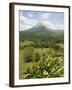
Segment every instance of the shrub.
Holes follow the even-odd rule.
[[[31,47],[26,47],[24,50],[24,60],[25,62],[29,62],[33,60],[33,48]]]
[[[63,77],[64,75],[64,59],[62,55],[61,56],[60,53],[56,52],[54,49],[48,49],[47,54],[46,54],[44,49],[43,52],[40,53],[37,49],[37,51],[35,51],[34,56],[35,62],[33,62],[34,66],[33,64],[32,68],[28,68],[26,73],[24,73],[25,77],[25,79],[30,78],[48,78],[59,77]],[[56,54],[54,57],[54,52],[55,54],[58,53],[58,57]],[[64,53],[61,53],[62,54]]]
[[[38,52],[35,52],[34,56],[35,62],[38,62],[40,60],[40,56]]]
[[[64,75],[64,71],[63,60],[60,59],[62,58],[56,58],[58,57],[54,58],[50,58],[50,56],[47,60],[43,60],[43,59],[38,62],[35,63],[37,64],[33,66],[31,70],[30,68],[30,72],[26,73],[27,76],[24,78],[45,78],[48,77],[46,78],[57,77],[63,77]]]
[[[54,46],[55,50],[61,50],[61,49],[60,45],[55,44],[57,45]]]

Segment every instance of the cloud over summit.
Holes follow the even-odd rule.
[[[27,11],[21,10],[20,13],[19,20],[20,18],[19,22],[20,20],[19,24],[20,22],[20,31],[26,30],[33,27],[37,24],[41,22],[42,23],[48,27],[49,28],[57,30],[60,29],[58,30],[63,30],[64,28],[64,19],[63,15],[64,17],[63,13],[55,13],[47,12],[43,12],[35,11],[37,12],[33,11]],[[61,21],[61,19],[62,19],[62,20]]]

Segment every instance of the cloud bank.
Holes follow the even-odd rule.
[[[36,13],[30,12],[32,13],[28,12],[26,13],[25,11],[25,13],[21,13],[20,16],[19,20],[20,18],[20,23],[19,21],[20,25],[20,31],[26,30],[31,28],[35,26],[36,24],[41,23],[42,23],[47,27],[54,30],[63,30],[64,28],[64,24],[61,24],[60,22],[60,24],[56,22],[57,23],[52,23],[54,22],[50,21],[51,16],[50,18],[51,14],[52,13],[42,13],[38,12]],[[52,16],[52,18],[53,18],[53,17]],[[57,20],[56,19],[56,21],[57,21]],[[59,22],[59,21],[58,20],[58,22]]]

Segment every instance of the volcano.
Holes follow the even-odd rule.
[[[21,31],[20,32],[20,38],[23,38],[24,36],[24,39],[33,40],[33,39],[37,39],[37,40],[42,38],[43,39],[47,39],[47,40],[51,39],[49,40],[57,39],[58,37],[59,41],[61,38],[63,41],[64,37],[64,30],[52,30],[51,28],[47,28],[49,27],[47,26],[42,23],[39,23],[37,24],[33,27],[27,30]]]

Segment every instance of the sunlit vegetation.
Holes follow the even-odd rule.
[[[49,32],[45,31],[47,32],[43,31],[45,32],[42,31],[42,33],[38,31],[34,32],[32,32],[28,31],[30,32],[23,31],[25,32],[20,32],[20,36],[19,51],[19,78],[22,79],[40,78],[48,78],[63,77],[64,75],[64,43],[63,32]]]

